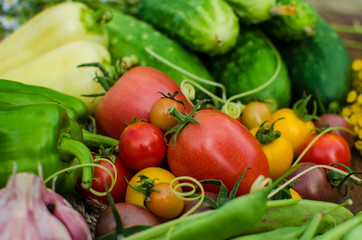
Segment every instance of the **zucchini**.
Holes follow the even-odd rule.
[[[294,40],[301,40],[308,37],[314,35],[315,31],[315,27],[317,19],[317,13],[314,8],[311,4],[304,0],[277,0],[277,4],[271,9],[272,17],[267,21],[262,24],[263,30],[268,36],[275,39],[287,41]]]
[[[261,30],[253,25],[251,26],[241,26],[241,30],[242,34],[239,35],[237,43],[230,53],[225,55],[209,59],[208,67],[216,80],[226,86],[228,98],[247,91],[255,89],[267,83],[275,73],[276,78],[266,88],[251,95],[240,98],[243,103],[247,103],[256,100],[265,100],[272,97],[280,107],[286,107],[290,105],[291,91],[291,85],[285,65],[274,46]]]
[[[157,69],[172,78],[176,83],[180,84],[184,79],[191,79],[195,80],[194,76],[209,80],[214,82],[210,73],[197,56],[182,46],[176,41],[168,37],[152,27],[151,25],[130,15],[125,14],[120,11],[112,10],[112,19],[106,26],[109,36],[109,49],[112,59],[112,63],[116,64],[116,61],[126,56],[135,55],[139,60],[139,64]],[[153,53],[155,53],[172,64],[188,72],[188,73],[181,71],[157,58]],[[210,92],[215,92],[215,87],[201,83],[200,84],[207,88]]]
[[[241,22],[245,24],[257,24],[265,21],[271,19],[272,15],[270,11],[275,5],[276,4],[276,0],[226,0],[229,4],[234,10],[236,14],[240,19]]]
[[[352,78],[351,59],[347,50],[339,36],[325,20],[321,16],[317,16],[316,34],[309,38],[303,40],[287,42],[281,41],[274,41],[274,42],[287,66],[292,83],[292,90],[294,100],[300,99],[305,92],[307,95],[312,94],[313,98],[322,104],[319,105],[321,112],[325,106],[328,109],[333,106],[340,106],[345,103],[346,95],[352,87]]]
[[[211,55],[219,55],[228,52],[235,44],[239,31],[238,18],[231,7],[223,0],[142,0],[137,16],[150,23],[156,28],[181,42],[193,50]]]
[[[72,41],[83,40],[92,41],[101,44],[106,47],[108,42],[107,34],[104,28],[103,10],[94,11],[82,3],[76,2],[64,2],[52,6],[43,10],[30,19],[19,28],[13,32],[0,42],[0,74],[21,65],[55,48]]]

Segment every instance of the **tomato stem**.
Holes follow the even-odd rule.
[[[208,99],[204,99],[199,101],[198,101],[194,108],[193,109],[189,114],[183,114],[178,111],[175,107],[171,106],[168,111],[168,114],[174,116],[179,123],[175,126],[173,127],[164,134],[164,139],[166,143],[167,144],[168,144],[167,137],[168,134],[174,133],[172,139],[174,146],[176,143],[176,139],[178,135],[185,126],[189,123],[195,123],[199,125],[201,124],[194,118],[193,117],[195,112],[198,110],[202,103],[203,103],[209,100]]]

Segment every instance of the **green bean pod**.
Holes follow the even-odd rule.
[[[264,214],[261,218],[253,227],[249,229],[248,234],[264,232],[273,230],[279,228],[289,226],[299,226],[306,222],[310,221],[319,211],[327,212],[333,209],[334,210],[328,213],[330,221],[334,221],[336,225],[337,224],[341,223],[353,217],[353,213],[346,208],[334,203],[320,201],[301,199],[303,200],[290,199],[292,200],[273,200],[268,202],[267,208]],[[327,223],[325,231],[326,230],[331,227],[329,227]]]
[[[348,234],[358,226],[362,223],[362,212],[360,212],[352,218],[351,218],[335,227],[329,230],[323,234],[319,235],[312,239],[317,240],[337,240],[344,239],[344,236],[347,235],[346,237],[347,239]],[[360,238],[361,232],[357,230],[355,230],[359,232],[358,233],[354,233],[358,235],[358,239]],[[356,238],[351,238],[354,239]]]

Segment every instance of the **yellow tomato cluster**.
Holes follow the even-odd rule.
[[[353,130],[356,134],[356,140],[354,144],[357,150],[359,150],[362,156],[362,59],[355,59],[352,64],[353,76],[353,89],[348,93],[346,101],[349,104],[342,109],[342,115],[346,117],[351,125],[353,126]]]

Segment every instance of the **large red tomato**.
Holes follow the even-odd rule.
[[[153,68],[144,66],[137,66],[127,71],[107,92],[98,105],[95,116],[98,130],[105,135],[118,139],[125,127],[124,122],[131,122],[133,118],[150,120],[150,113],[152,106],[160,97],[159,91],[165,93],[173,93],[181,90],[177,83],[165,74]],[[182,93],[179,93],[175,98],[185,103],[186,107],[185,111],[189,113],[192,109],[191,105]]]
[[[191,176],[198,180],[213,179],[217,179],[222,181],[230,192],[231,190],[246,168],[250,166],[241,182],[237,194],[238,196],[248,193],[252,184],[259,175],[269,177],[269,168],[267,159],[260,145],[252,134],[238,121],[218,110],[206,109],[195,112],[194,118],[201,124],[191,123],[187,124],[185,128],[177,136],[175,144],[171,140],[169,144],[167,155],[168,163],[171,171],[177,176]],[[205,185],[206,190],[216,191],[218,190]]]

